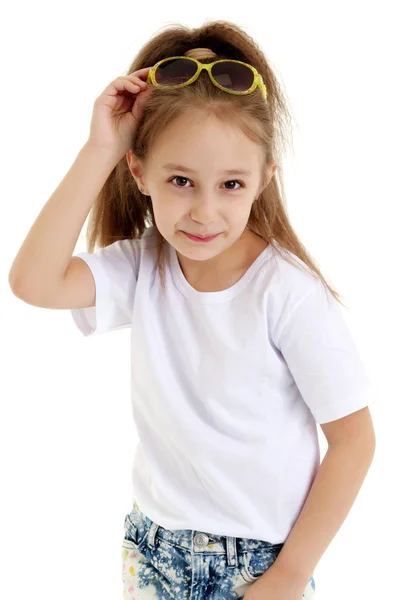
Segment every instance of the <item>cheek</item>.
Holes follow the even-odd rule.
[[[251,209],[251,205],[246,202],[236,203],[231,205],[227,213],[229,215],[229,219],[232,223],[236,223],[240,226],[245,220],[247,223],[250,213]]]
[[[164,202],[159,202],[153,203],[153,208],[156,224],[162,234],[166,235],[174,229],[179,228],[178,226],[182,219],[183,213],[178,211],[176,205],[168,202],[164,198]]]
[[[190,208],[190,204],[179,198],[172,198],[166,194],[162,199],[157,199],[156,201],[152,201],[154,212],[159,215],[159,218],[166,222],[170,222],[175,220],[186,214]]]

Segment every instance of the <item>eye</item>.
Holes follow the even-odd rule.
[[[187,181],[189,181],[189,179],[182,176],[175,176],[172,178],[168,180],[171,182],[176,179]],[[237,183],[242,187],[244,188],[245,186],[243,183],[237,180],[229,180],[224,183],[224,185],[227,183]],[[182,185],[176,185],[176,187],[180,188],[184,188],[188,186]],[[227,188],[225,189],[230,189],[231,191],[235,191],[240,188],[234,188],[230,187],[232,188]]]
[[[184,177],[180,176],[175,176],[168,181],[172,181],[176,179],[183,180],[189,181],[188,180],[188,179]],[[177,187],[187,187],[185,186],[177,185]]]

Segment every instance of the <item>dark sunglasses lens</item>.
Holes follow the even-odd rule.
[[[175,86],[186,82],[194,76],[197,70],[197,65],[194,61],[182,59],[171,59],[163,63],[156,69],[155,78],[157,83],[164,86]]]
[[[244,65],[238,63],[228,62],[222,62],[215,64],[212,68],[212,74],[217,83],[221,86],[234,91],[246,91],[253,85],[254,79],[254,74],[251,69]]]

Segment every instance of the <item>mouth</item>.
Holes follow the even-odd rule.
[[[210,241],[216,238],[219,234],[219,233],[211,235],[205,236],[194,235],[183,231],[184,234],[190,239],[194,241],[205,242]]]

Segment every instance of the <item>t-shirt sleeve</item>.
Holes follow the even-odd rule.
[[[372,383],[362,361],[344,317],[341,305],[319,279],[296,304],[284,323],[279,336],[278,347],[289,368],[301,395],[314,417],[316,423],[321,424],[341,418],[374,403]]]
[[[91,270],[95,283],[96,293],[95,306],[85,308],[71,309],[72,318],[78,328],[85,337],[96,335],[131,326],[133,305],[137,279],[137,267],[138,261],[136,240],[124,239],[115,242],[103,248],[98,249],[95,253],[83,252],[76,255],[80,259],[84,260]]]

